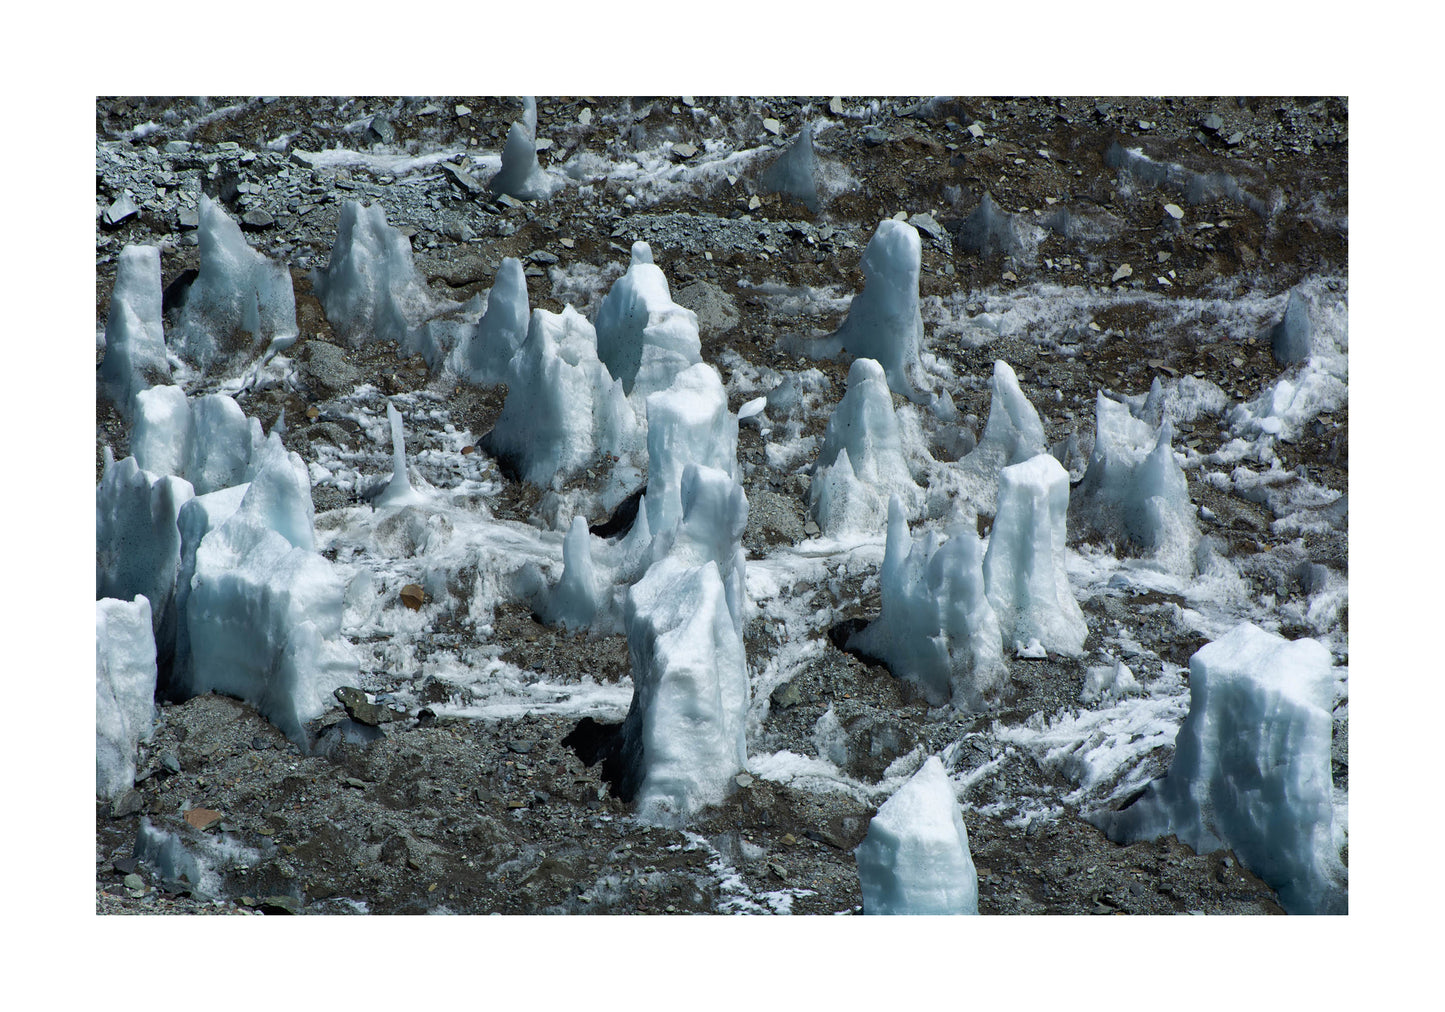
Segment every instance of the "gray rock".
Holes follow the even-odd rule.
[[[245,213],[241,220],[241,224],[244,229],[255,231],[260,231],[273,227],[276,223],[274,216],[262,209],[253,209]]]
[[[681,142],[672,144],[672,151],[679,157],[685,159],[690,158],[698,153],[698,148],[693,144],[686,142]]]
[[[306,341],[298,357],[302,357],[302,377],[312,389],[327,398],[352,390],[362,379],[362,373],[348,361],[345,352],[338,346],[317,340]]]
[[[178,213],[178,227],[182,230],[194,230],[199,228],[199,215],[196,209],[181,208]]]
[[[1224,122],[1221,117],[1216,114],[1210,114],[1204,118],[1201,124],[1202,129],[1211,133],[1218,133],[1224,127]]]
[[[103,215],[104,223],[108,226],[114,227],[126,219],[138,213],[139,209],[128,191],[121,194],[105,211]]]
[[[525,739],[512,739],[507,742],[507,748],[511,751],[518,754],[530,754],[535,748],[536,744],[534,741]]]
[[[394,143],[396,136],[395,129],[386,117],[378,115],[373,118],[368,127],[368,137],[382,143],[389,144]]]
[[[1271,347],[1275,360],[1282,365],[1305,361],[1309,358],[1312,344],[1312,327],[1309,319],[1307,302],[1296,290],[1291,290],[1283,318],[1270,332]]]
[[[560,258],[556,255],[548,251],[542,250],[538,250],[528,254],[528,259],[537,264],[544,265],[550,265],[558,263]]]
[[[909,219],[909,223],[919,230],[933,238],[941,241],[947,238],[947,231],[927,212],[915,214]]]
[[[843,115],[844,109],[841,97],[833,97],[828,104],[828,110],[831,115]]]
[[[698,318],[699,328],[703,333],[718,334],[727,333],[740,323],[740,314],[734,298],[720,287],[707,281],[699,280],[675,292],[673,296],[677,304],[694,312]]]
[[[473,176],[452,162],[443,162],[439,165],[448,175],[451,179],[455,183],[469,195],[477,195],[485,192],[485,187]]]
[[[142,812],[144,806],[142,797],[139,791],[133,789],[128,791],[111,805],[110,818],[121,818]]]
[[[776,687],[770,695],[772,706],[782,711],[800,705],[803,701],[803,696],[793,679]]]

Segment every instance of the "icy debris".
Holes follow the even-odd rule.
[[[511,125],[501,157],[501,169],[487,182],[490,193],[510,196],[519,200],[541,200],[551,196],[562,184],[542,170],[538,161],[535,137],[536,123],[535,98],[525,97],[522,120]]]
[[[1086,704],[1092,704],[1142,692],[1142,687],[1130,669],[1119,659],[1112,665],[1100,665],[1092,666],[1088,669],[1079,700]]]
[[[1307,361],[1311,353],[1313,330],[1310,322],[1307,299],[1297,288],[1290,291],[1285,312],[1279,323],[1271,329],[1270,334],[1272,353],[1277,363],[1284,365]]]
[[[381,508],[410,505],[423,501],[423,497],[413,489],[408,476],[401,414],[389,399],[387,405],[387,418],[392,438],[393,452],[393,472],[390,481],[372,501],[375,506]]]
[[[128,245],[120,252],[105,330],[105,353],[99,368],[100,385],[105,396],[114,403],[122,418],[129,421],[133,412],[133,398],[148,387],[171,383],[171,370],[167,359],[162,320],[162,297],[160,251],[154,246]]]
[[[292,510],[277,508],[288,501],[286,492],[267,490],[273,475],[284,486],[285,462],[263,468],[233,515],[203,537],[196,552],[195,571],[186,610],[192,669],[178,673],[175,688],[184,697],[214,690],[246,700],[296,743],[307,744],[303,723],[322,714],[335,687],[355,681],[359,664],[341,633],[344,585],[333,565],[317,553],[295,545],[272,526]]]
[[[409,239],[388,223],[381,205],[366,206],[356,201],[346,201],[339,216],[336,235],[326,269],[312,272],[313,287],[329,323],[339,339],[355,349],[374,340],[391,340],[402,346],[411,330],[436,313],[432,298],[415,267]]]
[[[1025,461],[1047,451],[1044,430],[1037,411],[1022,392],[1016,375],[1008,363],[998,360],[994,364],[990,410],[982,435],[973,450],[947,469],[950,477],[961,485],[963,495],[979,513],[990,514],[996,510],[999,472],[1005,467]]]
[[[482,439],[484,449],[518,471],[526,481],[545,487],[559,487],[574,471],[589,464],[598,452],[626,456],[640,451],[643,439],[640,423],[621,386],[597,357],[596,335],[591,324],[569,305],[559,314],[540,309],[533,310],[527,337],[511,362],[508,395],[494,429]]]
[[[716,369],[701,362],[681,372],[668,389],[651,394],[646,400],[648,471],[646,502],[649,529],[656,535],[672,528],[682,516],[682,476],[690,463],[718,469],[733,478],[737,472],[738,421],[728,410],[726,393]]]
[[[1185,475],[1175,459],[1171,448],[1172,428],[1167,420],[1156,433],[1148,424],[1132,416],[1126,405],[1099,394],[1096,401],[1096,433],[1088,467],[1072,502],[1074,516],[1085,528],[1146,554],[1168,572],[1189,575],[1194,569],[1195,552],[1200,535]]]
[[[508,377],[509,363],[527,337],[530,315],[525,275],[520,259],[509,257],[503,259],[488,297],[484,314],[474,329],[459,340],[452,353],[452,370],[476,384],[491,384],[505,381]]]
[[[866,837],[855,851],[865,915],[978,914],[977,874],[969,848],[967,831],[951,784],[939,758],[932,755],[904,786],[880,806],[869,827]]]
[[[764,171],[759,182],[770,191],[794,197],[816,214],[820,206],[814,174],[814,153],[811,124],[805,123],[797,137],[787,150]]]
[[[917,229],[903,221],[888,219],[880,223],[865,249],[861,265],[865,278],[864,288],[853,300],[843,324],[831,337],[811,344],[810,354],[829,357],[842,351],[857,358],[870,358],[881,364],[892,390],[912,400],[920,399],[907,373],[917,366],[923,335],[919,293],[921,262],[921,242]]]
[[[291,276],[285,265],[271,260],[248,246],[238,225],[210,197],[200,197],[199,272],[187,291],[170,334],[173,352],[203,373],[225,368],[254,356],[270,346],[283,350],[299,337]]]
[[[931,531],[918,541],[910,539],[903,503],[896,494],[889,501],[887,546],[880,576],[881,610],[879,618],[851,637],[847,645],[885,661],[895,676],[915,684],[932,705],[951,703],[962,709],[977,709],[996,697],[1007,682],[999,623],[986,594],[982,562],[982,550],[976,531],[962,525],[950,528],[946,541]]]
[[[648,554],[649,565],[668,557],[694,568],[710,561],[716,563],[725,588],[728,608],[740,639],[745,625],[746,593],[745,553],[740,542],[747,525],[748,503],[743,487],[727,472],[714,467],[689,463],[682,473],[680,495],[681,517],[674,528],[660,531],[653,537]]]
[[[177,477],[156,475],[141,469],[133,456],[107,464],[96,494],[97,599],[108,598],[131,600],[139,594],[148,598],[158,654],[163,665],[170,659],[166,644],[174,642],[174,591],[180,556],[180,538],[177,521],[180,509],[194,494],[191,483]]]
[[[1196,173],[1179,164],[1155,161],[1146,156],[1141,148],[1126,149],[1116,140],[1105,153],[1105,164],[1148,186],[1154,187],[1163,186],[1184,194],[1190,204],[1196,204],[1222,199],[1228,199],[1247,207],[1262,217],[1269,215],[1270,207],[1266,202],[1244,190],[1236,179],[1224,173]]]
[[[640,240],[632,245],[630,267],[603,298],[596,315],[596,353],[613,377],[620,380],[626,393],[643,397],[668,387],[679,372],[702,361],[697,315],[673,302],[665,275],[654,262],[651,247]]]
[[[579,515],[574,518],[563,544],[564,571],[560,581],[539,610],[544,621],[574,630],[587,628],[606,602],[608,589],[600,578],[592,559],[588,527],[585,517]]]
[[[989,194],[985,191],[978,206],[960,225],[956,237],[959,247],[986,257],[1016,252],[1020,247],[1020,239],[1012,215],[999,210]]]
[[[96,794],[104,799],[115,799],[134,786],[137,743],[150,740],[153,729],[153,713],[157,674],[155,645],[150,602],[139,594],[131,601],[104,599],[96,601]]]
[[[623,774],[619,786],[623,796],[635,795],[639,820],[676,826],[703,806],[723,801],[733,777],[747,766],[745,728],[749,702],[749,683],[743,645],[728,606],[727,593],[716,561],[692,567],[674,555],[654,564],[627,595],[624,613],[635,690],[622,732]]]
[[[999,474],[998,507],[983,565],[988,599],[997,616],[1004,640],[1026,643],[1035,637],[1051,653],[1080,656],[1087,633],[1083,616],[1070,588],[1065,564],[1066,542],[1066,519],[1069,497],[1068,474],[1053,456],[1043,453],[1019,464],[1004,468]]]
[[[197,495],[249,481],[254,475],[265,441],[259,420],[247,417],[232,396],[219,393],[189,399],[178,386],[157,386],[141,392],[136,399],[136,417],[132,434],[132,451],[141,467],[149,472],[181,476],[191,483]]]
[[[913,480],[905,458],[898,422],[883,367],[872,359],[858,358],[850,365],[846,392],[830,416],[809,487],[810,505],[821,529],[831,535],[846,531],[875,531],[887,521],[889,496],[897,495],[910,513],[917,510],[922,500],[922,491]]]
[[[1335,841],[1331,770],[1331,742],[1334,681],[1328,649],[1311,639],[1288,641],[1246,622],[1197,651],[1190,660],[1190,709],[1177,738],[1173,761],[1165,778],[1154,781],[1139,800],[1121,811],[1099,813],[1091,819],[1113,839],[1125,843],[1172,834],[1201,854],[1228,846],[1259,877],[1278,891],[1282,907],[1293,913],[1345,913],[1346,873]]]

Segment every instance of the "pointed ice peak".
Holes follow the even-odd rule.
[[[762,174],[760,181],[763,186],[772,191],[796,198],[810,210],[816,213],[820,207],[815,178],[815,161],[811,125],[805,122],[798,136],[782,155]]]
[[[162,297],[160,251],[156,246],[128,245],[120,253],[105,331],[105,353],[99,371],[102,388],[126,421],[132,417],[134,396],[151,386],[170,384],[171,374],[166,352],[162,320]]]
[[[648,264],[654,264],[654,259],[649,243],[640,240],[633,243],[631,250],[631,265]]]
[[[922,341],[923,329],[919,296],[919,280],[921,269],[921,241],[917,229],[905,222],[887,218],[881,222],[865,249],[861,265],[865,278],[864,289],[853,299],[847,318],[828,344],[857,357],[874,359],[882,366],[891,389],[914,401],[919,397],[906,372],[916,366]]]
[[[958,232],[959,245],[986,258],[1001,253],[1011,253],[1021,245],[1012,216],[998,209],[989,192],[985,190],[977,208],[964,221]]]
[[[393,451],[393,475],[388,485],[374,500],[374,505],[380,507],[401,506],[422,501],[422,496],[412,488],[407,472],[402,421],[401,414],[389,399],[387,405],[387,415],[392,437]]]
[[[1281,320],[1270,332],[1272,351],[1277,363],[1284,365],[1307,361],[1310,356],[1313,332],[1309,317],[1307,300],[1298,289],[1291,289],[1286,308]]]
[[[564,572],[547,605],[547,619],[573,630],[587,628],[603,603],[605,590],[601,585],[592,558],[589,532],[585,516],[575,516],[563,543]]]
[[[537,110],[535,97],[526,95],[523,99],[523,113],[521,122],[529,137],[535,140],[537,125]]]

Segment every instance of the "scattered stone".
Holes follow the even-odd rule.
[[[761,200],[756,194],[749,198],[748,207],[749,210],[757,210],[761,205]]]
[[[1242,141],[1244,137],[1243,133],[1237,130],[1226,139],[1226,144],[1230,146],[1238,146]]]
[[[573,249],[575,246],[575,240],[571,238],[561,238],[559,241],[562,246],[569,249]]]
[[[774,135],[780,135],[782,131],[782,126],[779,120],[770,117],[763,120],[763,126],[765,130]]]
[[[695,99],[691,96],[685,96],[687,95],[679,97],[682,104],[690,108],[695,106]]]
[[[1111,282],[1116,282],[1129,277],[1134,273],[1130,264],[1126,263],[1116,269],[1111,278]]]
[[[771,694],[770,699],[773,706],[780,710],[789,709],[802,703],[803,699],[802,694],[795,680],[791,680],[776,687]]]
[[[947,232],[930,213],[925,212],[914,214],[909,220],[911,225],[935,239],[941,241],[947,236]]]
[[[1204,118],[1201,124],[1201,128],[1210,133],[1217,133],[1223,128],[1224,123],[1221,117],[1216,114],[1210,114]]]
[[[592,112],[590,108],[583,108],[578,115],[578,122],[583,126],[589,125],[592,119]]]
[[[967,132],[976,139],[982,138],[984,135],[984,129],[980,123],[974,122],[967,128]]]
[[[364,790],[369,786],[366,782],[354,777],[346,777],[342,779],[343,786],[351,787],[360,790]]]
[[[469,194],[476,195],[485,191],[485,187],[473,176],[452,162],[441,162],[440,166],[456,184]]]
[[[130,194],[127,190],[105,210],[103,217],[104,224],[110,227],[115,227],[123,221],[139,212],[139,208],[132,199]]]
[[[557,255],[545,250],[540,250],[532,252],[528,255],[528,259],[535,263],[542,265],[550,265],[558,263],[560,259]]]
[[[455,107],[455,112],[456,116],[461,117],[467,116],[471,113],[471,109],[467,106],[463,104],[457,104]]]
[[[739,774],[734,778],[735,782],[739,787],[744,788],[750,787],[754,783],[754,778],[749,774],[745,772]]]
[[[160,759],[162,766],[170,772],[178,775],[181,771],[181,766],[176,756],[172,753],[168,751],[161,754]]]
[[[844,114],[844,109],[841,97],[833,97],[828,104],[829,113],[836,116]]]
[[[804,533],[808,536],[817,536],[821,534],[821,530],[813,520],[810,519],[804,522]]]
[[[240,222],[243,228],[252,231],[261,231],[272,227],[276,224],[274,216],[262,209],[252,209],[244,214]]]
[[[200,831],[208,830],[218,824],[222,818],[222,813],[213,810],[202,808],[188,809],[184,814],[185,821],[194,828]]]
[[[1164,206],[1164,210],[1168,216],[1175,220],[1182,220],[1184,213],[1182,209],[1177,204],[1169,203]]]
[[[512,752],[519,754],[530,754],[535,748],[535,741],[524,739],[512,739],[507,742],[507,748]]]
[[[300,905],[294,898],[286,895],[275,895],[262,898],[258,901],[258,905],[264,914],[273,915],[295,915],[299,913]]]
[[[679,157],[685,159],[690,158],[698,153],[698,148],[694,145],[688,142],[679,142],[672,145],[672,151]]]
[[[178,213],[178,228],[181,230],[194,230],[199,228],[199,214],[197,209],[191,208],[181,208]]]
[[[144,806],[142,796],[139,791],[131,789],[113,803],[111,807],[110,817],[114,819],[140,813]]]
[[[145,882],[140,876],[132,872],[124,876],[123,883],[126,888],[133,892],[138,891],[144,891],[145,887]]]
[[[399,595],[403,604],[411,610],[419,610],[426,601],[426,596],[422,587],[414,582],[402,587]]]
[[[395,142],[396,136],[394,127],[386,117],[379,115],[372,118],[368,126],[368,136],[382,143],[389,144]]]
[[[1013,282],[1017,282],[1017,276],[1011,271],[1005,271],[1001,276],[1003,281]]]

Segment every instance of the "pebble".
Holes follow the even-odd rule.
[[[425,592],[421,586],[413,582],[402,587],[399,595],[403,604],[410,610],[419,610],[426,600]]]
[[[761,205],[761,200],[756,194],[749,198],[748,207],[749,210],[757,210]]]
[[[1111,278],[1111,282],[1117,282],[1132,275],[1133,271],[1131,265],[1125,263],[1115,270]]]
[[[690,158],[698,153],[698,148],[694,145],[688,142],[680,142],[672,144],[672,152],[682,158]]]
[[[463,117],[469,115],[471,111],[470,108],[463,104],[457,104],[455,107],[455,114],[459,117]]]
[[[1164,206],[1164,212],[1175,220],[1182,220],[1184,213],[1182,209],[1177,204],[1169,203]]]
[[[1204,118],[1201,124],[1202,129],[1212,133],[1216,133],[1222,129],[1224,125],[1222,118],[1216,114],[1210,114]]]
[[[967,132],[976,139],[982,138],[984,134],[984,130],[981,124],[976,122],[967,127]]]
[[[259,209],[254,209],[247,212],[242,218],[241,223],[244,228],[257,231],[266,229],[275,225],[275,218],[265,210]]]
[[[578,115],[578,122],[584,126],[590,124],[592,117],[592,112],[590,108],[583,108]]]
[[[696,104],[693,96],[684,95],[680,97],[682,104],[690,108]]]
[[[511,751],[517,754],[530,754],[535,748],[536,743],[532,740],[520,739],[515,739],[507,741],[507,748]]]
[[[735,781],[738,786],[744,788],[750,787],[754,783],[754,778],[750,775],[746,773],[740,773],[735,777]]]
[[[774,135],[781,135],[782,127],[780,121],[774,118],[764,118],[763,123],[763,128]]]
[[[139,209],[130,196],[129,192],[125,192],[110,205],[104,212],[104,220],[107,225],[115,225],[128,218],[138,213]]]
[[[143,891],[145,887],[144,881],[138,874],[132,873],[124,876],[123,883],[127,889],[134,891]]]
[[[844,109],[841,97],[832,97],[828,104],[828,110],[830,114],[837,116],[843,114]]]

